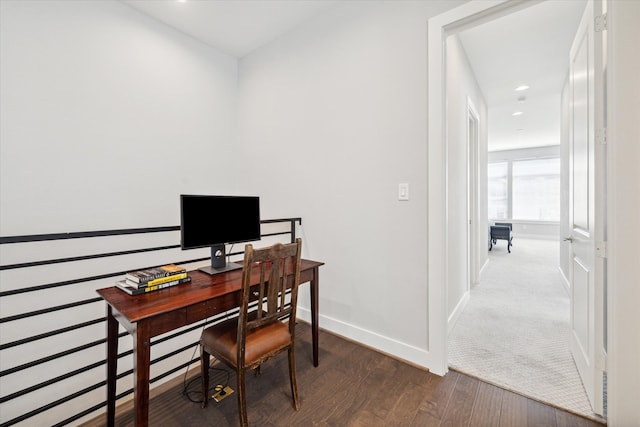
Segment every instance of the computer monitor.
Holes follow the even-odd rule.
[[[183,250],[207,247],[211,247],[211,265],[200,269],[206,273],[211,274],[242,268],[242,264],[226,262],[226,244],[260,240],[260,223],[259,198],[254,196],[226,196],[204,195],[180,195],[181,241],[181,246]]]

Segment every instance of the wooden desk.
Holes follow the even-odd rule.
[[[150,339],[156,336],[229,310],[238,307],[241,285],[242,269],[215,275],[211,275],[198,271],[190,271],[189,276],[193,279],[190,283],[136,296],[131,296],[115,287],[96,290],[107,303],[107,426],[115,426],[116,385],[118,350],[118,324],[122,325],[133,337],[134,370],[134,408],[136,412],[136,426],[148,426],[150,361]],[[318,366],[318,303],[319,269],[324,263],[302,259],[301,264],[300,283],[310,282],[313,359],[314,366]]]

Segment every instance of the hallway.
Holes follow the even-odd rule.
[[[501,241],[489,252],[489,261],[481,275],[480,284],[471,289],[470,299],[449,336],[449,366],[497,385],[584,416],[599,419],[592,411],[573,360],[569,350],[569,325],[570,303],[568,292],[563,284],[558,267],[559,242],[550,240],[515,239],[512,251],[508,254],[505,242]]]

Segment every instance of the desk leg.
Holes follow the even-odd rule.
[[[116,386],[117,374],[118,335],[118,322],[113,315],[111,306],[107,304],[107,389],[107,426],[111,427],[115,425]]]
[[[311,315],[312,336],[313,358],[313,363],[316,368],[319,364],[318,357],[318,349],[319,329],[318,318],[319,302],[318,304],[319,296],[319,268],[315,267],[314,270],[313,279],[310,283]]]
[[[143,322],[139,322],[133,335],[134,345],[134,376],[135,380],[134,391],[134,408],[136,416],[136,427],[148,427],[149,401],[150,360],[150,342],[148,326]]]

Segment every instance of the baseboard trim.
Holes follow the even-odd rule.
[[[559,240],[559,236],[556,234],[528,234],[519,232],[516,234],[514,233],[513,241],[514,240],[515,242],[517,238],[525,239],[540,240],[552,240],[556,241]]]
[[[450,334],[458,320],[460,315],[466,306],[470,299],[470,292],[471,291],[467,290],[458,303],[452,312],[448,319],[447,330],[447,334]]]
[[[483,265],[480,269],[479,273],[479,277],[481,277],[483,272],[488,265],[490,260],[489,260],[488,256]]]
[[[417,347],[357,326],[330,317],[319,315],[320,327],[325,331],[359,344],[371,349],[422,369],[433,371],[429,368],[436,365],[431,354],[424,348]],[[306,308],[299,306],[297,310],[297,318],[310,324],[310,311]]]

